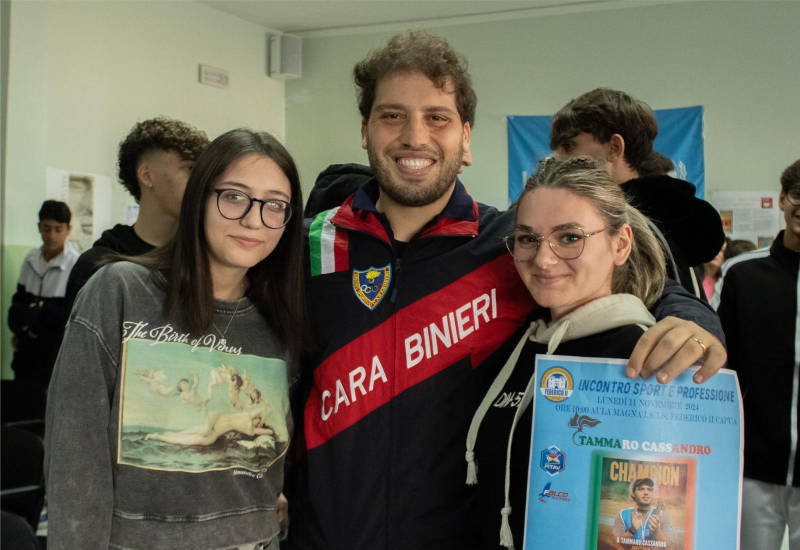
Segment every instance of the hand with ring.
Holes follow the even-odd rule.
[[[655,375],[659,383],[666,383],[691,366],[697,363],[701,363],[701,368],[694,374],[693,379],[696,383],[701,383],[713,376],[726,363],[727,353],[721,342],[713,335],[695,323],[674,317],[666,317],[645,332],[637,343],[628,361],[627,376],[633,378],[640,375],[646,379]]]
[[[697,343],[702,349],[703,351],[703,355],[704,357],[707,350],[707,348],[703,341],[699,338],[695,336],[691,336],[690,339]],[[700,359],[703,360],[705,359]]]

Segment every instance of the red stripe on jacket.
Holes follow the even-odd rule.
[[[532,299],[520,281],[509,255],[502,255],[441,289],[398,311],[384,322],[333,353],[314,371],[314,385],[305,407],[304,421],[307,450],[313,449],[360,420],[395,396],[469,356],[473,367],[477,367],[521,326],[534,306]]]

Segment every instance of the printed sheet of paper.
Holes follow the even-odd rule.
[[[72,217],[71,223],[72,229],[69,239],[79,252],[87,250],[101,234],[103,230],[110,226],[111,181],[109,177],[103,175],[78,172],[48,167],[46,174],[46,194],[48,198],[59,200],[67,203],[70,209]]]
[[[536,388],[524,549],[542,548],[543,541],[560,541],[560,547],[575,549],[636,550],[663,548],[670,550],[728,550],[738,548],[743,444],[741,396],[735,373],[724,369],[701,386],[690,380],[695,369],[690,369],[668,384],[624,377],[625,360],[549,356],[536,358]]]
[[[733,239],[746,239],[751,241],[759,248],[769,246],[779,230],[783,228],[785,224],[778,202],[779,197],[778,190],[772,191],[716,191],[711,194],[710,202],[718,209],[723,223],[723,228],[727,236]]]

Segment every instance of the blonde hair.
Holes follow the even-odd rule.
[[[609,234],[614,235],[627,223],[631,228],[633,235],[631,253],[623,265],[615,267],[612,277],[612,292],[634,294],[649,308],[660,298],[664,287],[665,275],[665,258],[658,241],[649,227],[649,220],[637,209],[628,203],[619,185],[590,157],[581,156],[560,161],[552,157],[541,160],[536,173],[529,178],[516,204],[528,193],[539,188],[564,189],[578,196],[588,199],[607,223]]]

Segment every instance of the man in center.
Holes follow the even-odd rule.
[[[302,433],[289,495],[291,510],[290,547],[298,549],[411,549],[476,548],[477,541],[467,519],[475,489],[465,485],[463,442],[472,414],[511,349],[505,345],[524,324],[534,305],[515,271],[512,257],[505,252],[501,236],[510,228],[512,217],[473,200],[456,176],[470,141],[476,102],[465,60],[442,39],[421,32],[394,36],[385,48],[375,51],[353,69],[362,119],[361,137],[375,175],[337,207],[320,213],[311,221],[309,231],[310,302],[317,347],[301,398]],[[629,375],[656,373],[663,383],[705,353],[690,337],[700,338],[708,349],[705,366],[695,379],[712,375],[724,362],[725,352],[718,340],[699,326],[670,317],[652,328],[630,360]],[[701,303],[679,296],[680,308],[705,310],[709,328],[718,328],[718,321]],[[657,319],[671,313],[664,310],[655,312]]]

